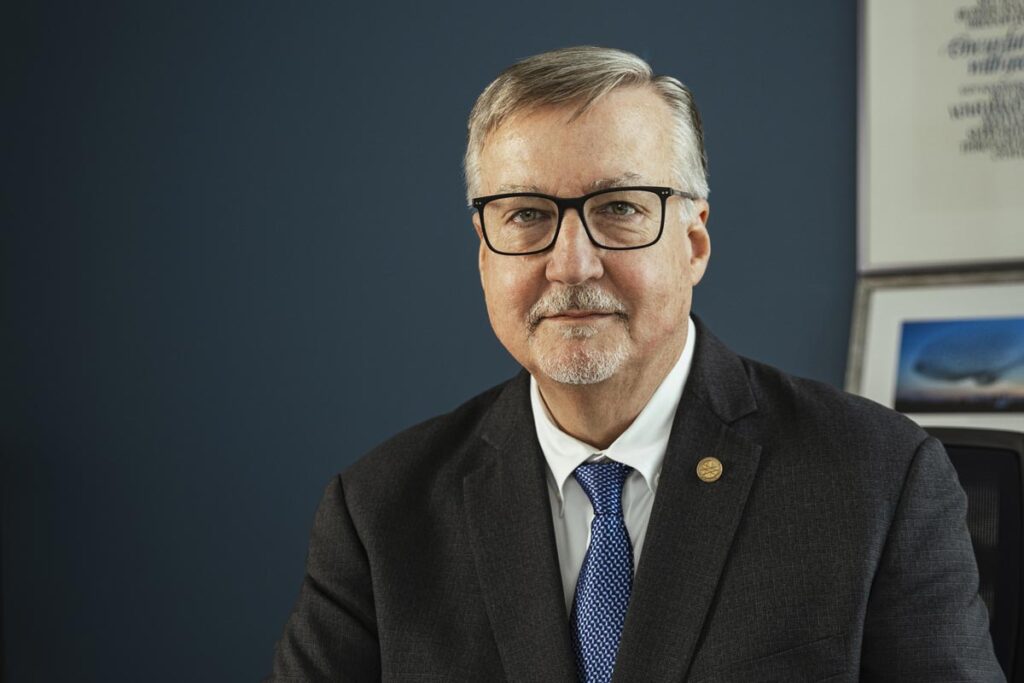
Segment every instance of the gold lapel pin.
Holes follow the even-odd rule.
[[[711,483],[717,481],[721,476],[723,472],[723,466],[720,460],[714,457],[705,457],[699,461],[696,470],[697,475],[700,480],[707,483]]]

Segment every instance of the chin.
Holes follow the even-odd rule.
[[[625,345],[619,345],[612,349],[602,350],[589,348],[561,349],[551,353],[541,353],[537,359],[538,368],[543,375],[556,382],[569,385],[588,385],[600,383],[612,377],[623,365],[628,356]]]

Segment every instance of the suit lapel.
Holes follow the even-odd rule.
[[[698,322],[697,346],[692,371],[675,417],[620,646],[615,673],[615,681],[678,681],[684,678],[692,661],[758,466],[760,447],[732,430],[729,423],[757,409],[742,363]],[[701,482],[696,473],[698,461],[711,455],[723,464],[722,478],[712,483]]]
[[[551,517],[543,455],[537,442],[529,404],[529,376],[523,373],[507,386],[482,424],[480,450],[476,468],[465,477],[463,489],[467,524],[472,536],[475,560],[483,597],[508,680],[570,681],[576,679]]]

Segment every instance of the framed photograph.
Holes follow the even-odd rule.
[[[847,390],[896,409],[925,426],[976,427],[1024,431],[1024,270],[982,273],[957,273],[936,275],[862,276],[856,298],[846,385]]]
[[[860,0],[858,140],[858,266],[862,273],[944,269],[969,266],[1010,266],[1024,261],[1024,0]]]

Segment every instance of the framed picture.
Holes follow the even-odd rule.
[[[860,0],[858,151],[858,265],[861,272],[872,273],[999,265],[1003,267],[1024,262],[1024,47],[1024,0]]]
[[[862,277],[857,289],[846,384],[846,389],[903,412],[924,426],[977,427],[1024,431],[1024,270],[997,272]]]

